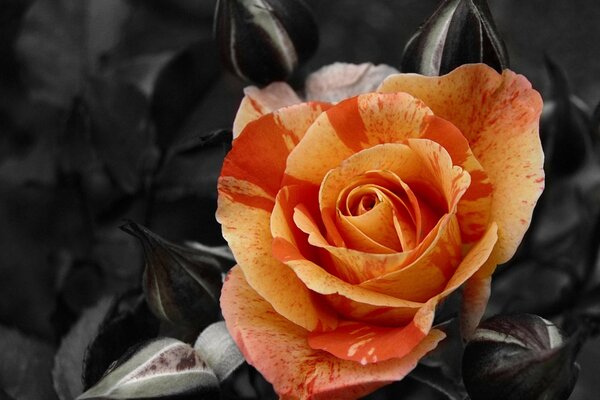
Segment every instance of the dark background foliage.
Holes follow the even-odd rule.
[[[229,129],[246,83],[220,69],[212,37],[213,0],[0,0],[0,354],[0,399],[55,399],[51,373],[54,363],[77,366],[87,345],[86,324],[97,327],[110,306],[105,298],[139,287],[143,261],[137,240],[118,229],[126,218],[143,224],[174,243],[189,240],[211,245],[224,244],[214,217],[216,202],[216,176],[229,139],[220,129]],[[557,93],[556,76],[551,80],[543,57],[548,56],[567,73],[572,93],[580,98],[586,125],[600,98],[600,3],[595,0],[548,1],[490,0],[490,7],[509,51],[512,69],[527,76],[547,100]],[[321,42],[317,53],[292,80],[297,86],[308,72],[335,61],[399,64],[405,42],[437,5],[437,0],[352,0],[326,1],[310,0],[320,29]],[[564,320],[582,306],[597,310],[600,297],[592,282],[596,281],[594,246],[576,249],[567,245],[583,219],[575,219],[570,229],[563,227],[572,215],[585,211],[582,204],[597,204],[599,197],[564,201],[565,191],[559,189],[546,203],[564,203],[563,209],[547,208],[560,222],[541,224],[536,237],[555,237],[547,231],[566,231],[558,240],[568,270],[587,251],[591,271],[586,276],[588,298],[571,297],[563,279],[565,267],[518,265],[498,278],[492,311],[529,311]],[[588,340],[580,354],[581,374],[572,399],[591,399],[600,392],[596,368],[600,361],[600,341]],[[54,387],[68,393],[82,384],[63,370],[54,368]],[[427,388],[413,385],[407,388],[417,399],[432,395]],[[600,230],[592,225],[581,237],[593,243]],[[399,389],[394,385],[373,396],[382,399]],[[566,131],[578,124],[577,113],[567,124]],[[93,306],[96,311],[81,320],[83,310]],[[535,247],[536,257],[543,260],[544,247]],[[558,301],[539,305],[539,298]],[[67,340],[71,352],[59,346]]]

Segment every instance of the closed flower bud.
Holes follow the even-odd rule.
[[[219,297],[222,284],[222,275],[219,262],[216,258],[205,252],[172,244],[142,226],[129,222],[121,228],[138,238],[143,246],[145,262],[145,267],[143,279],[143,287],[146,300],[151,310],[157,317],[178,327],[191,328],[202,328],[217,320],[219,316]]]
[[[565,340],[559,329],[549,321],[535,315],[522,314],[518,315],[494,317],[482,323],[465,349],[463,360],[463,379],[468,392],[472,400],[494,400],[498,399],[525,400],[564,400],[568,398],[577,380],[578,368],[573,361],[577,351],[575,340]]]
[[[301,0],[218,0],[214,23],[215,35],[223,63],[232,72],[244,79],[260,84],[267,84],[274,81],[283,80],[290,76],[299,64],[309,58],[315,52],[318,42],[318,30],[311,11]]]
[[[458,66],[469,63],[485,63],[500,72],[508,66],[508,55],[504,44],[497,31],[486,0],[444,0],[440,6],[408,42],[404,51],[401,68],[402,72],[414,72],[431,76],[443,75],[453,70]]]

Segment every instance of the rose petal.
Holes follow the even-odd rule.
[[[394,225],[394,212],[392,204],[388,202],[381,202],[372,209],[358,216],[349,216],[343,215],[338,212],[338,226],[342,229],[344,237],[347,238],[346,242],[350,248],[370,252],[382,252],[381,250],[375,251],[365,248],[361,248],[364,238],[374,242],[380,247],[384,247],[386,253],[391,252],[397,252],[402,250],[402,248],[398,234]],[[355,230],[361,233],[357,241],[348,240]]]
[[[446,209],[439,210],[441,214],[448,211],[454,211],[462,195],[469,187],[470,177],[459,167],[453,167],[451,159],[447,152],[437,143],[426,139],[409,139],[407,145],[401,144],[381,144],[354,154],[342,162],[340,166],[329,171],[323,180],[319,196],[319,201],[323,217],[337,207],[339,194],[352,182],[362,179],[367,180],[364,174],[369,171],[389,171],[393,173],[410,187],[418,184],[418,188],[432,188],[422,198],[427,199],[429,204],[443,203],[438,205]],[[423,236],[419,231],[418,236]]]
[[[419,309],[411,322],[405,326],[393,328],[375,326],[357,322],[345,322],[341,324],[334,331],[326,332],[311,332],[308,337],[308,343],[312,348],[326,351],[341,359],[359,362],[363,365],[404,357],[412,351],[430,332],[435,312],[436,301],[432,300]]]
[[[224,160],[218,191],[223,195],[231,196],[237,201],[246,204],[259,201],[263,204],[268,204],[262,200],[257,200],[256,196],[268,199],[272,202],[279,189],[288,156],[312,123],[328,106],[324,104],[312,103],[303,103],[281,109],[271,114],[263,116],[249,124],[233,143],[233,147]],[[258,187],[264,195],[257,195]],[[247,188],[252,183],[252,189]]]
[[[474,154],[485,170],[494,189],[490,220],[498,222],[498,244],[493,256],[499,264],[511,258],[529,225],[533,208],[544,187],[543,156],[538,129],[542,103],[539,93],[531,88],[531,84],[522,76],[506,69],[501,75],[488,66],[478,64],[462,66],[442,77],[426,77],[413,74],[396,75],[386,79],[378,90],[385,93],[400,92],[409,93],[425,102],[435,114],[453,123],[467,139]]]
[[[378,89],[382,92],[407,92],[421,99],[439,116],[455,124],[467,139],[474,154],[485,170],[494,188],[490,219],[498,223],[498,243],[489,261],[465,286],[470,295],[464,298],[463,311],[463,334],[468,335],[483,315],[489,294],[489,278],[497,265],[507,261],[512,257],[529,225],[534,207],[544,188],[543,153],[539,136],[539,119],[543,104],[539,94],[524,77],[506,69],[501,75],[487,66],[479,64],[462,66],[442,77],[424,77],[412,74],[391,76]]]
[[[476,276],[467,281],[463,290],[463,300],[461,305],[460,324],[461,334],[465,340],[469,340],[475,331],[483,316],[491,293],[491,275],[484,274],[481,276]]]
[[[424,302],[438,294],[443,290],[460,262],[461,254],[461,242],[459,226],[455,215],[446,215],[440,221],[440,227],[436,230],[440,233],[430,242],[424,251],[414,262],[395,271],[375,277],[367,281],[362,282],[360,286],[377,292],[412,301]]]
[[[274,82],[262,89],[252,86],[244,88],[245,97],[243,98],[234,120],[233,127],[233,133],[235,139],[248,123],[255,120],[264,115],[281,108],[300,103],[302,102],[294,90],[286,82]]]
[[[404,93],[385,94],[369,93],[345,100],[329,109],[319,117],[306,133],[302,141],[289,156],[284,184],[303,182],[320,184],[327,172],[341,164],[345,159],[362,150],[384,143],[401,143],[410,137],[419,137],[425,126],[425,117],[433,113],[420,101]]]
[[[471,183],[458,205],[457,215],[460,225],[462,241],[466,244],[475,242],[483,235],[490,220],[493,188],[483,168],[472,153],[468,142],[457,128],[449,122],[436,116],[430,116],[428,120],[427,128],[423,134],[423,138],[432,140],[440,144],[449,154],[454,165],[459,165],[468,172],[471,177]]]
[[[421,358],[435,347],[446,336],[438,330],[433,330],[405,357],[363,366],[356,362],[342,360],[323,351],[313,349],[308,346],[307,339],[308,332],[282,317],[247,284],[240,270],[234,266],[224,284],[221,299],[221,305],[228,329],[248,362],[256,367],[267,380],[272,383],[281,399],[322,399],[356,399],[369,393],[380,387],[403,378],[413,369]]]
[[[305,85],[306,97],[308,101],[313,100],[331,102],[338,102],[344,99],[358,95],[362,93],[366,93],[374,91],[386,77],[392,74],[399,73],[396,69],[387,65],[374,65],[370,63],[357,64],[338,63],[340,62],[325,66],[309,75],[306,80]]]
[[[402,356],[409,351],[414,344],[419,342],[429,331],[434,318],[435,308],[439,301],[455,290],[479,269],[486,261],[490,255],[497,239],[497,225],[492,224],[481,239],[464,258],[454,275],[444,290],[430,299],[416,314],[412,322],[405,326],[398,328],[379,327],[357,322],[343,322],[334,330],[327,332],[313,332],[309,334],[309,343],[312,348],[326,350],[339,358],[361,362],[363,364],[376,362]]]
[[[332,294],[324,296],[330,306],[337,312],[341,319],[363,322],[367,324],[373,325],[393,327],[403,326],[409,323],[414,317],[419,308],[391,307],[376,306],[355,301],[341,295]]]
[[[263,297],[268,301],[279,314],[299,325],[309,330],[320,329],[331,329],[337,325],[337,318],[328,308],[323,306],[323,302],[302,283],[290,268],[273,257],[271,251],[270,213],[261,209],[236,202],[225,196],[220,196],[216,219],[222,224],[223,235],[228,242],[238,264],[243,271],[249,284]]]
[[[233,148],[226,157],[218,185],[219,197],[217,213],[217,219],[222,225],[223,236],[228,242],[237,261],[253,288],[271,303],[278,312],[298,324],[308,329],[334,327],[337,322],[336,317],[325,309],[287,266],[272,258],[271,251],[270,215],[289,152],[300,139],[308,126],[319,114],[323,106],[312,103],[304,103],[282,109],[262,117],[248,125],[234,143]],[[289,287],[289,290],[281,291],[280,287]]]

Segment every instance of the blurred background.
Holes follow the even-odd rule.
[[[116,294],[138,286],[143,265],[141,249],[135,239],[118,229],[125,219],[135,220],[173,242],[195,241],[210,245],[224,244],[214,217],[216,202],[216,178],[228,144],[218,130],[230,128],[246,84],[221,68],[212,35],[214,0],[0,0],[0,352],[7,355],[0,363],[0,387],[6,384],[9,359],[40,380],[39,388],[52,386],[50,373],[57,347],[83,311],[107,294]],[[567,74],[570,95],[576,96],[576,116],[597,131],[597,121],[591,117],[600,100],[600,3],[596,0],[547,1],[543,0],[489,0],[498,30],[507,44],[511,69],[525,75],[546,99],[556,95],[556,76],[550,76],[544,57],[549,57]],[[318,51],[291,80],[298,88],[308,72],[336,61],[384,63],[398,68],[406,41],[439,4],[433,0],[306,0],[314,12],[321,33]],[[538,305],[537,301],[564,295],[561,277],[528,285],[540,272],[504,273],[509,283],[500,283],[492,311],[548,311],[547,304]],[[580,377],[572,399],[592,399],[600,392],[596,369],[600,362],[600,340],[588,340],[578,360],[581,365]],[[562,220],[540,225],[535,237],[557,239],[543,230],[557,229],[569,220],[574,230],[585,217],[568,219],[581,208],[581,199],[575,199],[553,214]],[[55,399],[55,394],[31,388],[18,398]],[[560,319],[570,308],[564,307],[547,313]],[[14,374],[10,378],[25,381],[33,376]],[[563,203],[560,192],[548,202]],[[188,138],[204,138],[200,147]],[[558,241],[573,235],[568,229]],[[598,278],[595,272],[587,277],[592,281]],[[528,292],[515,294],[515,288]]]

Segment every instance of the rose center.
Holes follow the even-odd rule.
[[[357,177],[339,193],[337,201],[337,222],[343,236],[357,248],[365,251],[390,252],[406,251],[415,247],[422,240],[423,230],[419,201],[408,185],[392,172],[383,170],[381,171],[369,171]]]

